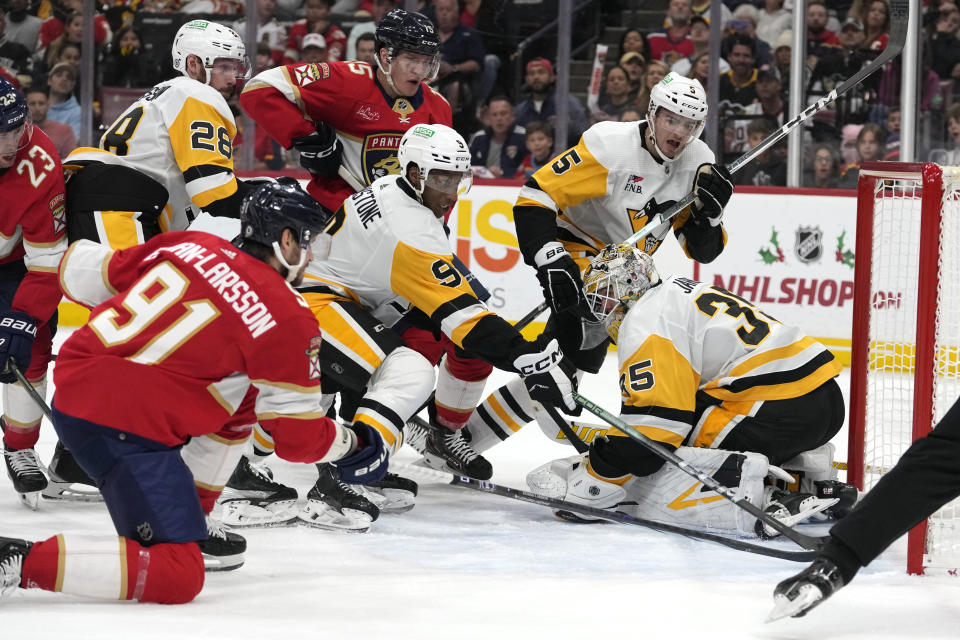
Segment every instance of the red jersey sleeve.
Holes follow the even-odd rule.
[[[28,313],[42,323],[51,318],[62,296],[57,277],[57,267],[66,250],[64,178],[61,164],[54,146],[42,131],[35,128],[29,145],[20,151],[9,173],[10,184],[3,184],[5,198],[16,203],[16,208],[22,212],[19,222],[22,234],[22,254],[27,273],[17,289],[10,308]]]

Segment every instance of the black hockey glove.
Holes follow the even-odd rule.
[[[691,208],[694,219],[701,224],[707,223],[711,226],[716,226],[720,224],[723,211],[731,196],[734,189],[730,173],[723,165],[704,163],[699,166],[694,181],[693,190],[697,196]]]
[[[292,139],[292,148],[299,153],[300,165],[311,173],[326,178],[337,178],[341,162],[343,147],[334,130],[329,124],[318,122],[316,126],[316,132],[303,137]]]
[[[388,463],[388,456],[383,439],[379,432],[374,428],[361,421],[357,421],[347,427],[356,433],[358,448],[351,454],[342,458],[334,463],[338,470],[342,481],[349,484],[367,484],[379,481],[387,473]]]
[[[37,332],[37,321],[31,316],[23,312],[13,310],[0,313],[0,383],[6,384],[15,383],[19,380],[13,371],[8,368],[8,362],[12,360],[23,374],[30,366],[32,348]]]
[[[546,299],[554,313],[570,310],[575,312],[583,318],[592,322],[596,320],[585,297],[580,269],[565,248],[558,242],[547,242],[536,254],[534,258],[537,270],[537,277],[542,288]]]
[[[569,414],[579,414],[579,406],[572,397],[572,393],[576,388],[577,382],[575,377],[576,369],[563,354],[556,339],[552,339],[545,348],[522,354],[515,358],[513,365],[522,378],[532,400],[547,405],[565,409]],[[537,345],[531,345],[534,349],[538,349]]]

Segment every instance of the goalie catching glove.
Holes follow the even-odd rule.
[[[694,181],[693,190],[696,195],[691,211],[695,221],[702,224],[706,223],[714,227],[720,224],[723,210],[732,195],[734,189],[730,173],[723,165],[704,163],[699,166]]]
[[[326,178],[333,178],[338,176],[343,150],[343,146],[332,127],[328,123],[318,122],[316,126],[316,132],[292,140],[292,148],[298,152],[300,165],[311,173]]]
[[[574,400],[572,394],[576,388],[577,382],[575,377],[576,369],[564,356],[556,339],[552,339],[544,349],[520,355],[514,359],[513,366],[521,376],[531,399],[542,404],[565,409],[568,413],[575,414],[579,413],[579,407]],[[531,344],[535,349],[538,345]]]
[[[560,242],[548,242],[536,253],[534,260],[537,271],[537,277],[544,292],[544,296],[554,313],[572,309],[587,321],[595,322],[596,320],[587,302],[585,297],[580,269]]]
[[[388,467],[387,454],[383,439],[376,429],[360,421],[356,421],[351,425],[345,426],[356,434],[357,448],[354,452],[338,460],[334,463],[339,471],[340,480],[349,484],[368,484],[379,481],[386,475]]]

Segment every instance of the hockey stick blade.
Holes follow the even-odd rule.
[[[817,537],[807,536],[786,525],[747,500],[737,496],[733,490],[721,484],[711,476],[701,471],[662,445],[650,439],[640,431],[577,392],[573,392],[574,400],[588,411],[610,424],[668,463],[678,468],[698,480],[707,488],[717,493],[752,515],[762,522],[805,549],[816,551],[822,546],[822,540]]]
[[[909,0],[892,0],[889,4],[891,22],[890,35],[887,47],[873,60],[864,65],[859,71],[769,135],[759,144],[742,155],[726,168],[732,174],[786,136],[800,124],[807,120],[864,80],[900,53],[905,43],[908,26]],[[697,197],[691,192],[664,212],[655,215],[647,224],[624,241],[627,244],[635,244],[690,205]]]
[[[611,511],[582,505],[492,483],[416,465],[399,465],[394,471],[402,474],[419,475],[464,488],[543,506],[560,511],[569,511],[590,517],[622,524],[639,526],[661,532],[678,534],[692,539],[709,541],[736,550],[774,558],[798,562],[810,562],[817,556],[815,551],[792,551],[779,549],[707,532],[695,530],[636,517],[617,511]]]

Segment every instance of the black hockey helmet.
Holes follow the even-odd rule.
[[[305,191],[299,184],[268,182],[247,194],[242,204],[240,212],[241,232],[241,241],[250,240],[268,246],[273,246],[276,253],[279,249],[279,243],[284,229],[289,228],[296,235],[300,245],[304,250],[322,236],[332,225],[335,219],[334,214]]]
[[[383,48],[387,48],[391,56],[401,51],[407,51],[430,56],[439,54],[440,43],[436,28],[432,22],[423,14],[415,12],[408,12],[402,9],[394,9],[385,15],[381,20],[375,31],[376,49],[378,53]]]

